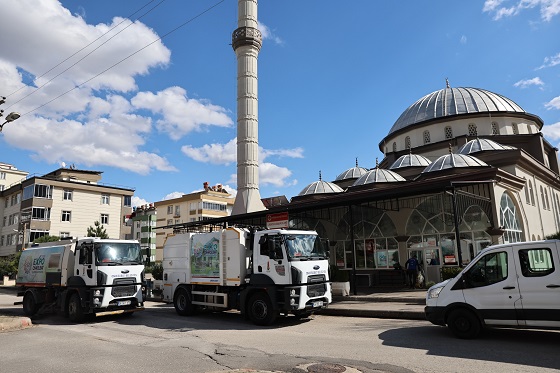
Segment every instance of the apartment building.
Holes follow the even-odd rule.
[[[129,220],[129,224],[131,227],[131,238],[139,241],[143,252],[144,260],[147,263],[153,263],[156,259],[156,232],[155,230],[156,226],[157,212],[154,204],[153,204],[139,206],[134,208]]]
[[[28,176],[28,172],[18,170],[17,168],[10,164],[0,162],[0,192],[8,188],[13,184],[15,184],[23,180]]]
[[[0,192],[0,256],[6,256],[21,250],[39,237],[47,235],[66,237],[86,236],[88,228],[98,221],[102,224],[110,238],[123,238],[130,236],[131,228],[125,224],[132,212],[131,200],[135,189],[107,185],[100,182],[102,171],[78,170],[73,167],[58,169],[42,176],[30,176],[10,185]]]
[[[157,217],[157,228],[171,225],[229,216],[233,207],[234,200],[231,195],[219,184],[214,186],[210,186],[205,181],[202,191],[186,194],[178,198],[155,202],[156,213]],[[169,234],[173,233],[173,229],[157,229],[156,238],[156,260],[161,261],[163,257],[163,247],[166,238]]]

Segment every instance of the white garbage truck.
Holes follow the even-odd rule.
[[[298,317],[307,317],[315,311],[326,308],[332,300],[328,269],[328,248],[315,231],[273,229],[265,230],[231,227],[208,233],[180,233],[167,237],[163,251],[163,301],[173,303],[177,313],[184,316],[192,315],[199,310],[206,309],[214,311],[235,309],[258,325],[269,325],[275,322],[278,316],[292,314]]]
[[[23,301],[15,303],[22,304],[25,315],[34,316],[41,308],[63,312],[72,322],[81,322],[89,316],[100,316],[112,314],[127,314],[144,309],[143,296],[144,268],[141,249],[137,241],[129,240],[103,239],[91,237],[44,243],[24,250],[20,257],[15,286],[21,286],[18,296],[23,296]]]

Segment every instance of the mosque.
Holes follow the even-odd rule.
[[[560,231],[560,178],[556,148],[546,141],[541,131],[543,124],[542,119],[523,110],[521,106],[502,95],[478,88],[451,88],[448,82],[445,88],[428,94],[416,101],[403,112],[378,146],[385,156],[373,169],[367,169],[356,164],[338,175],[334,181],[318,180],[307,185],[297,197],[274,204],[270,202],[283,199],[262,199],[268,209],[231,217],[239,223],[266,225],[266,215],[288,212],[290,228],[315,230],[329,240],[332,264],[353,272],[361,285],[387,285],[401,281],[394,268],[402,267],[410,255],[417,255],[428,281],[439,282],[441,266],[457,266],[467,264],[484,248],[492,244],[543,239],[547,236]]]

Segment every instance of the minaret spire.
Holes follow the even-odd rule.
[[[258,88],[257,65],[258,56],[262,43],[262,35],[257,26],[257,0],[238,0],[238,28],[232,33],[232,45],[237,58],[237,186],[238,192],[233,206],[232,215],[247,213],[266,209],[261,200],[259,189],[258,158]]]

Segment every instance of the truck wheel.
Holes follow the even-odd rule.
[[[463,309],[459,309],[452,311],[448,318],[448,327],[456,337],[463,339],[472,339],[478,336],[481,330],[481,323],[473,312]]]
[[[68,316],[71,321],[77,323],[81,322],[85,320],[85,316],[84,311],[81,305],[81,301],[80,297],[78,293],[73,293],[70,298],[68,305]]]
[[[23,299],[23,310],[26,316],[32,316],[36,314],[38,310],[39,306],[36,304],[35,299],[32,293],[30,292],[26,292]]]
[[[253,323],[257,325],[264,326],[273,324],[276,321],[277,315],[272,306],[272,304],[269,298],[266,294],[262,293],[257,293],[250,298],[248,310],[249,312],[249,316]]]
[[[192,303],[191,294],[184,288],[178,289],[174,299],[174,306],[177,313],[182,316],[190,316],[194,315],[195,311],[195,307]]]

